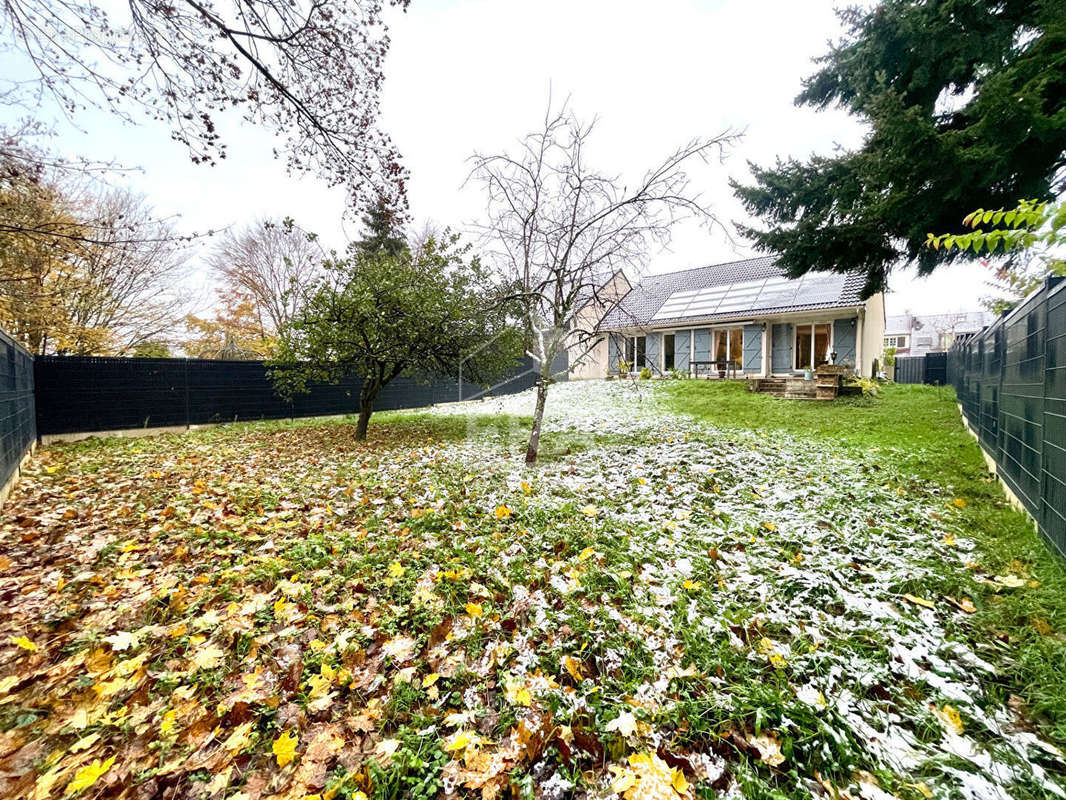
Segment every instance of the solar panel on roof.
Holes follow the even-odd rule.
[[[809,273],[797,279],[779,276],[709,287],[703,289],[673,292],[651,320],[676,319],[711,316],[725,313],[763,311],[794,306],[825,304],[835,302],[840,298],[846,277],[838,273]]]

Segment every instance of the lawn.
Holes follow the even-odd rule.
[[[949,390],[892,386],[882,397],[823,405],[752,396],[733,385],[675,382],[569,384],[552,388],[542,464],[530,469],[521,462],[529,395],[373,418],[369,441],[356,444],[347,421],[231,425],[184,435],[57,445],[39,451],[0,519],[0,797],[325,798],[474,796],[540,798],[826,797],[906,800],[1066,797],[1066,641],[1065,571],[987,476],[976,446],[962,428]]]

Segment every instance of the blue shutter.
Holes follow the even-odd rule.
[[[645,363],[647,367],[651,369],[653,375],[661,374],[660,354],[661,350],[661,333],[653,332],[646,335],[646,354]]]
[[[856,347],[857,319],[853,318],[839,319],[834,321],[833,342],[833,348],[837,355],[835,363],[839,365],[847,365],[854,370],[856,363]]]
[[[773,324],[772,329],[772,373],[785,373],[793,371],[792,358],[793,326],[787,322],[783,324]]]
[[[611,334],[609,344],[609,353],[608,374],[617,374],[619,362],[624,359],[624,341],[622,336],[618,334]]]
[[[745,326],[743,330],[743,373],[760,373],[762,369],[763,332],[764,326],[760,324]]]
[[[675,368],[686,372],[689,368],[690,352],[690,330],[675,331]]]
[[[693,352],[690,357],[694,361],[706,361],[710,360],[710,346],[711,338],[709,329],[695,330]]]

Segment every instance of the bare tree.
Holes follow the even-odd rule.
[[[480,228],[494,244],[493,254],[514,286],[512,296],[523,318],[529,351],[539,370],[534,417],[525,462],[536,462],[543,416],[555,358],[568,349],[580,358],[598,335],[595,325],[575,313],[591,301],[608,307],[614,301],[607,294],[606,280],[621,267],[636,273],[644,267],[653,247],[666,247],[673,224],[688,217],[709,225],[717,221],[698,194],[693,194],[685,167],[693,160],[706,160],[712,153],[720,156],[736,136],[728,132],[709,138],[694,139],[681,146],[630,187],[617,177],[589,167],[584,154],[595,123],[583,123],[564,104],[557,112],[550,101],[542,129],[523,138],[516,153],[474,154],[471,178],[483,184],[487,197],[487,220]]]
[[[156,218],[141,196],[126,191],[89,185],[0,180],[0,206],[5,224],[0,227],[0,321],[34,353],[127,354],[145,342],[165,338],[185,312],[186,295],[178,287],[185,273],[188,246],[173,230],[169,221]]]
[[[286,328],[298,312],[304,291],[319,277],[322,260],[325,256],[315,235],[302,231],[290,218],[279,221],[259,220],[237,233],[226,232],[208,257],[208,263],[228,288],[251,297],[261,318],[261,327],[270,334],[276,334]]]
[[[133,0],[116,5],[88,0],[0,0],[3,34],[27,57],[38,78],[27,86],[10,82],[1,99],[8,105],[27,103],[50,94],[68,114],[88,105],[105,108],[130,121],[138,114],[169,123],[173,138],[187,146],[193,161],[211,164],[226,156],[227,147],[218,130],[218,115],[228,109],[239,108],[250,122],[270,127],[285,138],[281,154],[292,172],[320,174],[332,185],[344,185],[355,203],[384,196],[395,208],[405,208],[404,172],[395,149],[377,124],[384,57],[390,44],[380,0]],[[389,4],[405,8],[410,0],[390,0]]]

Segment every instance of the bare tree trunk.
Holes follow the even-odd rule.
[[[373,411],[373,407],[376,397],[380,390],[380,386],[365,381],[360,393],[359,415],[355,435],[356,441],[364,441],[366,438],[369,421]]]
[[[528,464],[534,464],[537,460],[542,423],[548,389],[549,381],[542,376],[537,385],[537,396],[532,429],[529,439],[525,461]]]

